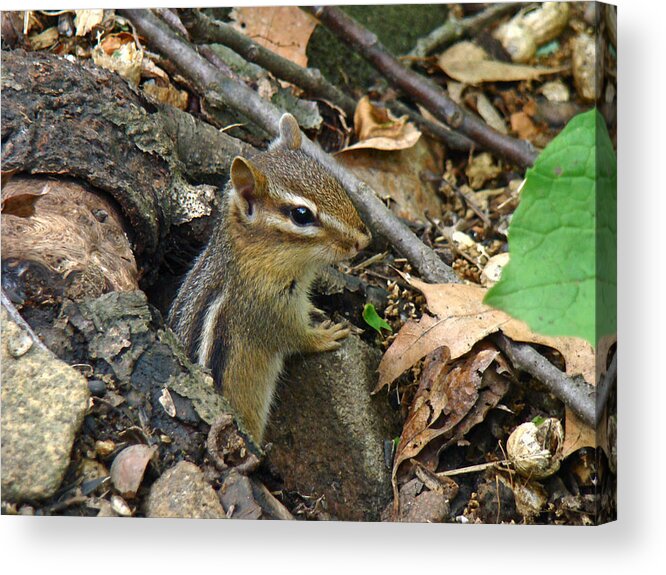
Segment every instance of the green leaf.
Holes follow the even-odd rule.
[[[483,302],[526,322],[533,331],[549,336],[578,336],[595,345],[601,336],[616,334],[616,157],[602,116],[594,109],[573,118],[565,128],[542,152],[532,168],[528,170],[519,205],[513,216],[508,233],[510,261],[503,271],[501,280],[489,290]]]
[[[368,325],[374,329],[381,335],[381,328],[386,329],[392,333],[392,327],[382,318],[378,315],[373,305],[371,304],[365,304],[363,311],[363,318]]]

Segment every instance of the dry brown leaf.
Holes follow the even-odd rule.
[[[112,34],[106,36],[100,41],[99,45],[107,55],[111,56],[117,50],[126,44],[135,42],[134,37],[130,32],[121,32],[120,33]]]
[[[104,15],[104,10],[100,9],[95,10],[75,10],[75,16],[76,36],[84,36],[96,26],[102,22]]]
[[[565,440],[563,450],[564,458],[583,447],[601,447],[610,456],[609,438],[607,432],[608,418],[606,412],[600,417],[599,424],[596,430],[584,424],[570,409],[566,407],[565,416]],[[611,348],[616,344],[616,335],[602,337],[599,341],[596,350],[597,365],[596,382],[605,376]]]
[[[171,84],[167,86],[160,86],[151,81],[152,82],[147,82],[142,85],[142,90],[156,100],[162,103],[167,104],[182,110],[186,110],[188,105],[189,99],[188,93],[183,90],[179,90]]]
[[[517,134],[519,138],[526,140],[532,140],[539,132],[528,114],[523,111],[511,114],[511,127],[513,132]]]
[[[142,65],[141,74],[142,78],[154,79],[160,86],[166,86],[170,84],[170,81],[167,73],[159,67],[151,60],[145,57],[142,61]]]
[[[499,81],[504,82],[536,79],[543,75],[561,72],[565,68],[547,68],[512,64],[491,60],[485,51],[471,42],[464,41],[456,44],[441,54],[438,60],[439,67],[452,78],[463,83],[476,85],[485,82]]]
[[[584,447],[603,447],[608,454],[607,448],[597,435],[597,430],[586,425],[567,407],[565,411],[565,438],[562,450],[564,459],[574,452]],[[600,427],[606,426],[605,418],[601,418]]]
[[[99,45],[92,51],[92,58],[96,65],[111,71],[116,72],[130,82],[134,86],[138,85],[141,75],[143,52],[137,49],[134,43],[124,43],[110,55]]]
[[[384,151],[372,149],[358,149],[336,154],[336,158],[357,177],[379,192],[383,198],[391,198],[390,207],[394,214],[410,221],[425,221],[426,214],[436,219],[441,216],[441,200],[431,178],[425,178],[423,174],[433,174],[437,182],[442,170],[444,153],[442,146],[426,138],[421,138],[415,145],[407,149],[392,151]]]
[[[396,451],[392,476],[394,493],[397,493],[398,470],[403,463],[416,457],[430,444],[432,453],[463,438],[470,429],[484,419],[487,412],[498,403],[509,388],[508,381],[489,368],[494,362],[500,361],[500,371],[505,371],[506,367],[497,348],[482,342],[465,358],[450,363],[447,348],[441,347],[432,352],[426,360],[418,388],[409,410]],[[428,461],[420,461],[428,467]],[[434,468],[437,462],[430,462]]]
[[[316,25],[316,21],[296,6],[274,7],[241,7],[235,8],[231,11],[232,25],[238,30],[259,44],[303,67],[307,67],[307,59],[306,50],[309,39]]]
[[[378,107],[372,104],[368,96],[364,96],[358,103],[354,116],[354,125],[356,134],[359,141],[355,144],[346,148],[338,153],[344,153],[350,150],[366,148],[389,151],[401,150],[413,147],[421,137],[421,132],[412,124],[407,122],[408,116],[397,118],[392,115],[388,109]]]
[[[29,39],[31,49],[36,51],[50,48],[55,45],[59,38],[57,27],[51,27],[40,33],[31,35]]]
[[[403,326],[393,343],[384,355],[379,367],[379,381],[373,393],[390,384],[407,369],[439,346],[447,346],[453,359],[467,353],[475,343],[500,330],[510,338],[516,341],[540,344],[558,350],[564,358],[566,365],[566,372],[569,376],[582,375],[588,383],[595,385],[595,360],[593,348],[582,339],[570,337],[547,337],[533,333],[524,322],[512,318],[502,311],[489,307],[482,302],[486,289],[479,286],[455,284],[428,284],[412,278],[408,278],[409,283],[424,294],[429,308],[437,317],[423,316],[419,322],[409,322]]]
[[[481,189],[486,182],[499,176],[502,172],[502,168],[494,163],[493,156],[487,152],[483,152],[471,158],[467,164],[465,171],[471,188],[476,190]]]

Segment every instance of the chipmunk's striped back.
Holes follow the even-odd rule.
[[[249,159],[237,157],[231,166],[231,178],[217,225],[209,243],[187,276],[172,306],[168,322],[184,343],[191,359],[211,369],[214,378],[256,442],[261,443],[278,377],[286,355],[296,352],[326,351],[337,348],[349,332],[347,328],[327,322],[315,327],[310,325],[311,304],[308,298],[310,285],[320,267],[354,255],[369,242],[370,236],[343,188],[331,173],[300,149],[301,134],[294,118],[286,113],[280,121],[280,137],[267,151]]]

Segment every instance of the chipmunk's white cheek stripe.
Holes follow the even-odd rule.
[[[359,235],[357,229],[353,227],[347,225],[342,222],[336,218],[322,212],[319,217],[321,222],[326,226],[333,228],[342,234],[347,236],[356,237]]]
[[[294,207],[305,207],[309,209],[316,217],[318,214],[318,210],[316,204],[310,200],[301,196],[281,190],[281,199],[286,203],[290,204]]]
[[[225,294],[220,294],[212,303],[207,311],[201,335],[201,341],[199,346],[197,359],[198,363],[204,366],[208,366],[215,337],[215,328],[218,321],[222,306],[225,300]]]

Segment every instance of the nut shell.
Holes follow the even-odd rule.
[[[557,472],[561,464],[564,435],[562,426],[559,420],[555,418],[548,418],[537,425],[533,422],[523,423],[512,432],[507,443],[507,452],[508,458],[513,464],[518,473],[530,479],[542,479],[550,476]]]

